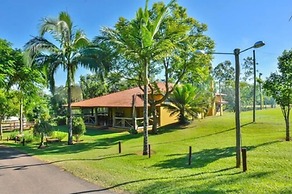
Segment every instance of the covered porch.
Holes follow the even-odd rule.
[[[86,125],[91,125],[103,127],[123,128],[126,129],[136,129],[134,130],[142,129],[144,124],[144,120],[142,112],[143,112],[143,108],[139,107],[140,108],[131,108],[123,107],[125,108],[118,107],[100,108],[102,107],[90,108],[80,107],[81,109],[82,114],[78,116],[84,117],[83,118]],[[153,120],[150,116],[149,119],[149,123],[148,127],[152,127]],[[129,113],[132,112],[132,114]]]

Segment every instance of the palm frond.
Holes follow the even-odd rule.
[[[42,37],[34,37],[34,38],[27,42],[24,46],[24,48],[26,55],[31,58],[35,57],[36,55],[40,53],[45,52],[53,53],[58,51],[59,49],[57,46],[50,42],[46,39]]]
[[[75,36],[75,38],[74,38],[72,46],[76,49],[80,48],[84,48],[90,45],[90,42],[85,35],[81,30],[77,30]]]

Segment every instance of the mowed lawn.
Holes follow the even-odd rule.
[[[292,193],[292,142],[285,142],[285,126],[281,110],[277,109],[260,110],[256,112],[256,123],[252,123],[252,112],[242,112],[241,116],[242,132],[242,145],[247,148],[247,154],[248,168],[247,172],[242,172],[242,168],[235,168],[235,130],[234,113],[226,113],[222,116],[211,117],[201,120],[196,120],[189,126],[183,128],[173,127],[166,129],[160,135],[149,135],[149,142],[151,146],[151,158],[142,155],[143,134],[132,135],[127,132],[114,132],[106,130],[88,129],[86,135],[81,138],[83,141],[72,146],[67,146],[66,142],[50,144],[46,149],[37,149],[37,145],[29,144],[24,147],[10,143],[10,145],[16,146],[41,159],[63,168],[77,176],[118,192],[143,193]],[[188,158],[189,146],[192,146],[192,164],[188,166]],[[118,153],[118,141],[122,143],[122,154]]]

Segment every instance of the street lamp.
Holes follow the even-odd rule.
[[[234,55],[235,57],[235,114],[236,132],[236,167],[239,168],[241,164],[241,136],[240,113],[240,68],[239,55],[244,52],[253,48],[259,48],[265,45],[266,44],[262,41],[258,41],[252,46],[248,48],[241,51],[239,48],[234,49],[234,52],[232,53],[226,53],[218,52],[206,53],[209,54],[221,54]],[[203,51],[197,51],[197,53],[205,54],[205,52]]]

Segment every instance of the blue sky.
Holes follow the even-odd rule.
[[[288,50],[292,48],[292,21],[288,21],[292,14],[292,0],[198,0],[177,0],[178,3],[187,9],[188,15],[209,26],[206,34],[212,38],[216,44],[215,50],[218,52],[232,52],[236,48],[245,49],[253,45],[256,41],[261,40],[265,42],[265,46],[256,50],[256,57],[258,64],[258,70],[266,77],[277,69],[277,57],[281,55],[284,50]],[[70,14],[75,25],[79,28],[85,31],[89,39],[91,39],[98,34],[102,26],[112,27],[117,21],[120,16],[130,19],[134,18],[136,12],[139,7],[144,7],[145,0],[37,0],[1,0],[0,9],[0,37],[7,40],[12,43],[14,48],[22,48],[25,43],[34,36],[38,35],[38,27],[43,17],[57,17],[58,13],[62,11],[66,11]],[[222,55],[214,55],[213,66],[226,60],[230,60],[234,65],[234,56]],[[65,83],[66,74],[59,71],[56,75],[56,84],[60,85]],[[240,56],[241,63],[246,56],[252,56],[252,50],[244,52]],[[80,69],[77,74],[77,82],[80,75],[88,74],[88,70]],[[150,0],[150,5],[158,1]]]

